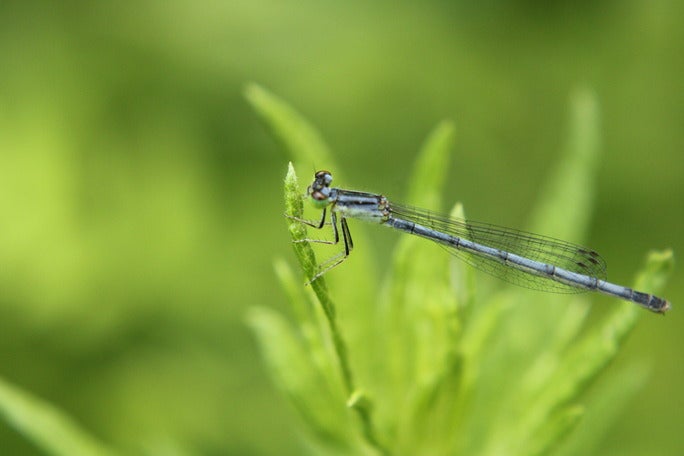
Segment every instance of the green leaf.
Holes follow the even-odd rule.
[[[428,136],[416,161],[409,185],[407,203],[421,207],[439,209],[442,191],[448,168],[449,155],[454,143],[455,129],[452,121],[442,121]]]
[[[335,360],[340,372],[346,395],[350,398],[352,404],[359,403],[352,398],[357,389],[351,365],[349,360],[347,344],[337,323],[335,306],[329,294],[324,277],[319,277],[310,284],[324,312],[334,350]],[[294,167],[290,163],[285,181],[285,191],[286,215],[291,216],[290,230],[296,255],[308,278],[314,277],[318,271],[318,267],[313,250],[308,242],[304,242],[306,233],[301,222],[294,220],[302,218],[302,205]],[[361,423],[361,427],[368,444],[381,452],[385,451],[377,438],[369,407],[351,407],[356,411]],[[369,403],[370,399],[366,398],[365,403]]]
[[[628,403],[644,385],[647,379],[647,370],[644,366],[632,364],[626,368],[616,372],[610,372],[607,379],[602,379],[598,388],[592,390],[591,397],[587,400],[591,404],[590,413],[586,414],[583,420],[558,452],[559,456],[569,456],[581,454],[599,454],[598,448],[610,426],[624,409]]]
[[[406,235],[399,242],[394,253],[394,259],[389,279],[384,285],[380,300],[380,320],[382,340],[378,342],[386,347],[382,364],[388,377],[382,383],[386,394],[394,395],[388,404],[401,404],[405,399],[408,386],[414,384],[418,388],[442,375],[447,357],[452,356],[458,324],[456,320],[457,305],[455,295],[450,285],[449,256],[439,247],[425,240]],[[410,203],[439,208],[441,189],[445,180],[449,155],[453,142],[454,129],[451,123],[442,121],[427,138],[417,159],[409,191]],[[396,413],[391,409],[379,408],[379,413],[390,415]]]
[[[310,280],[318,273],[319,268],[317,263],[315,254],[309,242],[305,242],[307,234],[306,226],[302,223],[296,220],[304,218],[303,208],[303,204],[300,190],[293,165],[289,162],[288,171],[285,180],[285,214],[288,218],[289,225],[288,226],[293,242],[293,248],[307,279]],[[311,285],[319,299],[328,317],[334,319],[335,315],[334,306],[328,292],[325,276],[321,276],[316,280],[311,283]]]
[[[325,317],[316,299],[308,289],[304,290],[300,282],[296,279],[292,270],[284,260],[275,261],[274,267],[277,276],[288,297],[293,314],[297,321],[297,329],[315,367],[321,376],[325,377],[325,383],[332,389],[337,391],[343,399],[344,396],[344,387],[342,383],[340,374],[334,361],[335,357]]]
[[[298,171],[305,172],[307,177],[312,177],[313,166],[329,170],[335,175],[343,169],[336,164],[331,155],[330,150],[314,127],[299,113],[285,102],[262,87],[252,83],[245,88],[245,96],[276,139],[284,145],[284,149],[294,164],[301,167]],[[369,292],[376,288],[378,282],[370,256],[371,251],[370,243],[365,235],[364,227],[354,224],[352,228],[354,242],[357,248],[351,258],[331,273],[326,275],[325,280],[317,280],[312,285],[315,291],[323,295],[327,294],[326,281],[334,285],[339,283],[344,285],[335,287],[338,297],[348,303],[344,310],[347,314],[355,316],[354,324],[348,325],[346,329],[346,336],[350,346],[363,346],[372,337],[375,330],[372,325],[373,308],[368,300]],[[292,215],[296,204],[299,218],[304,218],[304,210],[301,199],[302,193],[297,187],[296,181],[292,181],[288,190],[287,213]],[[299,260],[308,263],[304,270],[307,274],[311,274],[314,266],[313,249],[295,245]],[[364,371],[374,362],[365,351],[359,351],[353,362]],[[320,247],[329,258],[341,252],[341,245]],[[306,235],[306,228],[300,223],[295,226],[290,222],[290,229],[300,231],[296,238],[302,240]],[[321,230],[312,230],[314,238],[328,235],[332,229],[328,226]],[[322,299],[322,303],[329,312],[329,299]],[[322,214],[318,210],[312,218],[319,218]],[[352,287],[345,285],[353,282],[356,286]]]
[[[454,436],[454,431],[458,426],[464,412],[464,402],[467,398],[463,387],[464,371],[464,358],[458,354],[452,354],[445,362],[439,372],[439,376],[435,377],[413,389],[405,415],[405,421],[401,425],[398,435],[398,446],[403,454],[450,454]]]
[[[256,307],[249,310],[247,321],[257,336],[263,357],[275,384],[287,395],[307,426],[307,430],[323,445],[338,449],[353,448],[353,436],[349,432],[348,414],[343,403],[345,396],[344,392],[329,385],[316,370],[309,354],[293,329],[282,316],[270,309]]]
[[[635,289],[644,290],[654,293],[658,293],[664,289],[666,283],[673,271],[674,267],[674,256],[673,251],[668,249],[661,251],[653,251],[649,253],[646,260],[646,264],[636,277],[634,285]]]
[[[334,170],[338,168],[333,160],[329,149],[316,129],[295,110],[285,102],[262,87],[254,83],[249,83],[245,89],[245,96],[277,139],[282,143],[288,152],[292,161],[298,164],[312,165],[314,164],[322,169]]]
[[[580,241],[585,237],[591,216],[595,190],[595,178],[600,162],[601,153],[600,142],[600,120],[599,103],[594,93],[587,89],[580,89],[571,95],[570,130],[569,139],[561,160],[550,174],[539,192],[540,198],[531,217],[530,231],[570,241]]]
[[[553,412],[549,414],[542,428],[531,441],[527,442],[520,452],[521,454],[538,455],[543,455],[548,454],[559,446],[566,436],[570,434],[579,424],[585,413],[584,407],[580,406],[569,406]]]
[[[113,455],[117,453],[81,428],[71,417],[51,404],[28,393],[0,378],[0,412],[7,424],[23,435],[48,454],[69,456],[73,455],[96,456]]]

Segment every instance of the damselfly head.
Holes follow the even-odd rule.
[[[308,188],[308,193],[311,198],[316,201],[324,201],[328,199],[330,195],[330,185],[332,181],[332,176],[330,172],[325,170],[321,170],[315,173],[315,177],[313,182]]]

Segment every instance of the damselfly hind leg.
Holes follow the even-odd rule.
[[[338,254],[326,260],[322,263],[318,265],[317,271],[311,279],[306,284],[308,285],[320,277],[327,272],[343,262],[349,255],[353,247],[353,242],[346,219],[342,216],[340,223],[342,234],[342,238],[344,245],[344,250]],[[324,207],[321,219],[319,222],[312,221],[286,215],[289,218],[317,229],[321,229],[326,225],[330,224],[332,226],[334,241],[308,238],[299,240],[294,240],[295,243],[308,242],[332,245],[337,245],[340,240],[339,230],[337,224],[337,217],[336,213],[331,211],[330,217],[331,221],[329,223],[325,223],[326,211]]]
[[[316,273],[305,285],[309,285],[327,272],[340,264],[349,257],[349,255],[353,248],[353,241],[345,218],[343,216],[340,223],[342,232],[342,237],[344,244],[344,251],[328,259],[319,265]],[[332,224],[335,228],[336,244],[339,240],[337,229],[336,217],[333,212],[331,215]]]

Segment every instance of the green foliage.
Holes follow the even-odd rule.
[[[374,452],[363,433],[370,428],[385,448],[424,449],[422,440],[461,424],[471,441],[490,439],[481,422],[500,430],[526,399],[504,403],[496,414],[485,398],[502,399],[500,378],[519,380],[510,389],[533,392],[555,369],[551,363],[603,319],[616,301],[591,295],[592,304],[517,290],[513,300],[493,281],[449,257],[438,247],[380,228],[349,221],[357,247],[349,261],[324,276],[353,386],[349,392],[325,311],[293,256],[280,193],[287,162],[292,160],[302,191],[316,168],[332,169],[338,186],[384,192],[400,201],[420,201],[407,191],[420,141],[443,117],[456,120],[434,139],[453,142],[457,155],[432,162],[450,170],[428,188],[437,198],[419,204],[447,212],[463,197],[468,217],[527,228],[577,242],[591,222],[591,244],[607,256],[611,278],[626,284],[651,245],[684,250],[683,184],[681,75],[684,50],[684,2],[391,2],[315,2],[186,2],[31,2],[8,0],[0,8],[0,348],[4,393],[0,393],[0,455],[80,454],[112,448],[122,454],[300,456],[302,429],[313,454]],[[683,342],[684,271],[680,269],[664,293],[675,307],[664,319],[645,314],[608,370],[580,398],[585,412],[574,428],[558,419],[556,428],[572,430],[557,451],[576,454],[684,454],[684,439],[676,438],[684,418],[684,370],[679,367],[679,347]],[[592,96],[574,116],[587,128],[582,135],[567,135],[562,110],[568,90],[580,81],[596,89],[602,108],[600,129]],[[273,361],[283,361],[282,371],[267,369],[244,316],[255,305],[254,320],[265,334],[280,331],[299,345],[271,345]],[[412,297],[433,282],[455,308],[445,319],[438,294],[423,308]],[[316,129],[285,102],[253,84],[247,92],[258,116],[242,95],[246,79],[263,82],[315,120]],[[431,258],[449,265],[449,287],[427,275]],[[282,390],[304,391],[298,401],[276,391],[272,384],[295,369]],[[313,245],[319,262],[339,252],[331,246]],[[460,406],[449,407],[450,389],[459,387]],[[277,147],[262,126],[272,129],[285,147]],[[557,162],[558,169],[546,185],[542,176]],[[309,236],[330,238],[329,230],[309,231]],[[306,219],[320,215],[305,203]],[[365,428],[356,408],[372,419]],[[560,198],[554,187],[575,189]],[[278,280],[269,272],[275,257]],[[298,428],[287,421],[302,415]]]
[[[590,295],[550,295],[496,284],[472,271],[437,247],[415,237],[403,236],[396,247],[389,274],[384,282],[373,275],[367,260],[352,261],[305,287],[283,260],[275,261],[276,273],[290,301],[293,321],[268,308],[254,308],[249,315],[271,375],[301,416],[306,441],[313,449],[331,454],[573,454],[572,449],[590,452],[601,439],[594,429],[604,429],[619,407],[643,383],[643,371],[629,369],[629,382],[608,376],[608,381],[596,383],[643,312],[633,304],[610,301],[610,307],[588,319]],[[564,157],[545,190],[531,226],[576,238],[586,232],[593,194],[593,174],[598,162],[598,107],[591,93],[584,91],[573,96],[569,143]],[[327,168],[333,162],[318,133],[291,108],[259,86],[251,85],[246,94],[259,114],[297,161],[324,161]],[[417,160],[408,192],[410,204],[438,208],[454,133],[454,125],[445,121],[429,136]],[[661,289],[673,265],[672,252],[652,253],[637,280],[638,288],[653,291]],[[339,299],[336,305],[326,279],[343,271],[352,269],[359,292],[356,302]],[[291,164],[285,180],[286,215],[303,217],[302,192]],[[317,267],[316,255],[308,242],[294,242],[295,253],[306,278],[311,278]],[[287,218],[293,242],[307,238],[304,225]],[[337,314],[348,306],[366,312],[346,312],[343,322]],[[457,204],[452,214],[463,217],[463,208]],[[599,394],[586,393],[594,382]],[[371,283],[382,283],[381,287],[366,287],[370,276]],[[591,423],[591,430],[580,426],[585,419]]]
[[[0,416],[11,426],[43,450],[45,454],[71,456],[71,455],[98,456],[114,455],[115,453],[85,431],[63,412],[51,405],[39,399],[0,379]]]

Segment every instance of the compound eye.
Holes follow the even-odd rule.
[[[332,176],[330,172],[325,170],[321,170],[315,173],[315,178],[316,180],[320,180],[323,184],[328,185],[332,182]]]

